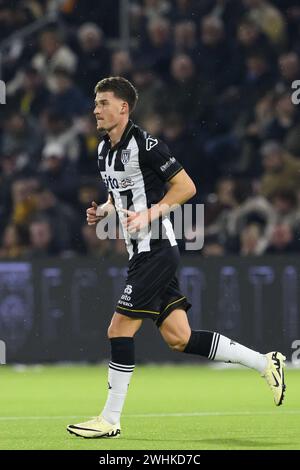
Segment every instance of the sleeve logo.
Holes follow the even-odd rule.
[[[171,157],[164,165],[160,166],[160,170],[163,172],[165,172],[172,164],[176,163],[176,159],[173,157]]]
[[[154,138],[150,137],[149,136],[146,140],[146,150],[149,151],[155,146],[158,144],[158,140]]]

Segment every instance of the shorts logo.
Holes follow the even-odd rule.
[[[146,150],[149,151],[155,146],[158,144],[158,140],[154,138],[150,137],[149,136],[146,140]]]
[[[131,296],[123,294],[122,293],[121,299],[126,301],[130,301],[131,300]]]
[[[128,163],[130,159],[130,156],[131,150],[125,149],[126,150],[122,150],[121,155],[121,161],[123,164],[124,165]]]
[[[118,304],[125,305],[123,306],[129,307],[133,307],[133,304],[129,302],[124,302],[126,301],[119,300]]]
[[[126,294],[131,294],[132,292],[132,285],[126,285],[126,289],[125,287],[124,292]]]

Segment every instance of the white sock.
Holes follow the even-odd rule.
[[[107,421],[112,424],[116,424],[120,422],[120,418],[123,407],[127,393],[130,380],[134,370],[135,365],[127,365],[111,362],[109,363],[108,378],[109,390],[107,400],[102,413],[101,414],[103,418]]]
[[[242,365],[256,370],[261,373],[264,371],[267,365],[267,358],[262,354],[248,348],[224,336],[217,333],[214,334],[210,351],[208,358],[212,360],[234,363],[238,363]]]

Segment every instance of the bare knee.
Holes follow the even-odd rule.
[[[162,336],[165,341],[172,350],[183,352],[184,351],[189,341],[191,335],[191,331],[189,323],[185,311],[181,309],[176,309],[164,320],[159,329]]]
[[[176,351],[183,352],[185,349],[189,339],[187,336],[183,335],[173,335],[164,339],[166,340],[166,341],[168,345],[172,350]]]
[[[133,336],[135,335],[127,331],[127,329],[122,327],[122,325],[115,324],[112,321],[108,328],[107,332],[107,336],[109,339],[119,337],[125,336],[128,337]]]
[[[120,331],[118,327],[116,327],[111,321],[111,323],[108,328],[107,333],[107,337],[110,339],[115,337],[119,337],[121,336],[119,331]]]
[[[119,337],[133,337],[140,327],[142,323],[142,320],[128,318],[116,313],[115,313],[112,319],[107,331],[107,335],[109,339]]]

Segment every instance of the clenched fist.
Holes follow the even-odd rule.
[[[87,216],[87,221],[88,225],[94,225],[113,211],[115,210],[114,206],[110,200],[107,201],[107,202],[101,205],[97,205],[95,201],[92,202],[92,207],[88,208],[86,212]]]

